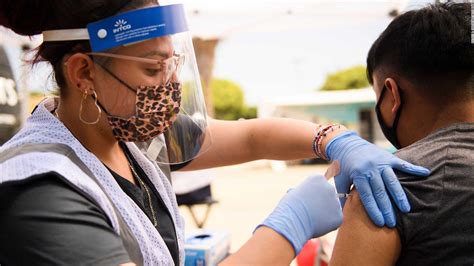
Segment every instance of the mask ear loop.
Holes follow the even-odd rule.
[[[125,86],[128,89],[136,93],[138,91],[134,89],[133,88],[133,87],[128,84],[113,73],[108,69],[106,67],[98,65],[103,69],[110,75],[115,79]]]
[[[97,124],[101,117],[102,111],[98,104],[98,98],[96,93],[94,89],[93,92],[93,96],[92,96],[95,100],[95,102],[94,103],[98,110],[98,116],[96,120],[91,122],[87,121],[83,118],[83,106],[84,102],[88,95],[87,94],[85,91],[81,100],[80,108],[79,113],[79,117],[80,121],[84,123],[84,124],[91,125]]]

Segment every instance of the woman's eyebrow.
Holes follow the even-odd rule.
[[[139,57],[143,57],[158,56],[165,58],[167,58],[169,57],[169,53],[167,52],[155,50],[151,51],[149,51],[145,53],[139,55]]]

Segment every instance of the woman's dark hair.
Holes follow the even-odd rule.
[[[157,3],[157,1],[147,0],[37,0],[0,0],[0,25],[3,25],[18,34],[26,36],[31,36],[39,34],[46,30],[69,29],[85,28],[88,23],[103,19],[123,11],[140,7],[150,3]],[[90,52],[89,41],[60,41],[58,42],[44,42],[36,49],[34,58],[32,62],[34,64],[41,61],[47,61],[52,65],[56,81],[59,87],[63,87],[66,83],[62,71],[62,58],[67,54],[77,52]]]
[[[447,3],[443,4],[430,5],[424,8],[407,12],[395,18],[374,43],[369,51],[367,59],[367,79],[373,84],[373,72],[378,69],[387,74],[400,76],[408,80],[418,87],[429,89],[426,95],[447,95],[446,89],[450,89],[450,95],[458,94],[458,96],[471,86],[474,70],[474,45],[471,41],[471,5],[467,3]],[[456,93],[451,90],[460,88]]]

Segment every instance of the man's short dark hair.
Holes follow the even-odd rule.
[[[419,88],[428,89],[433,94],[446,96],[446,89],[462,89],[468,89],[470,93],[473,88],[474,54],[474,46],[471,42],[471,5],[467,3],[445,3],[432,5],[418,10],[409,11],[395,18],[375,42],[369,51],[367,59],[367,76],[370,83],[374,84],[373,75],[374,71],[379,70],[387,77],[403,77]],[[458,94],[451,90],[452,94]]]

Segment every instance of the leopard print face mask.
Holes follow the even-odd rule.
[[[181,91],[182,85],[178,82],[170,82],[166,85],[146,86],[138,86],[136,91],[136,108],[135,115],[128,118],[124,118],[116,116],[110,114],[97,99],[97,103],[102,110],[107,114],[107,118],[112,130],[113,134],[117,140],[127,142],[133,142],[137,141],[144,142],[149,140],[167,131],[173,124],[180,110],[181,96]]]
[[[124,118],[112,115],[108,112],[97,99],[97,103],[102,110],[107,114],[107,118],[112,130],[113,134],[117,140],[127,142],[145,142],[167,131],[173,124],[180,110],[182,84],[179,82],[168,82],[164,85],[146,86],[139,86],[134,89],[108,69],[104,67],[101,68],[122,84],[128,89],[136,93],[136,108],[135,115],[128,118]]]
[[[136,114],[128,118],[123,118],[111,115],[107,115],[108,121],[117,140],[121,141],[130,142],[140,141],[141,142],[147,141],[163,133],[168,130],[176,119],[180,109],[181,95],[181,83],[171,82],[166,85],[152,86],[141,86],[137,87],[136,96]]]

